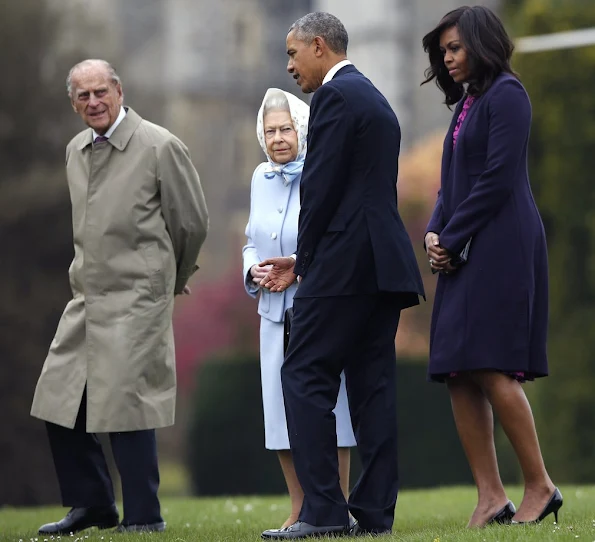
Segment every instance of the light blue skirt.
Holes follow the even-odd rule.
[[[261,317],[260,336],[260,352],[262,389],[265,433],[265,448],[272,450],[283,450],[290,449],[280,373],[284,358],[283,347],[283,339],[284,327],[283,322],[273,322]],[[345,385],[344,374],[341,374],[341,384],[337,404],[334,410],[335,415],[338,447],[352,447],[356,445],[350,417],[347,395]]]

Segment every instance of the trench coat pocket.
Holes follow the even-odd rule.
[[[158,247],[156,243],[149,243],[142,246],[143,255],[147,266],[148,276],[150,282],[154,300],[155,301],[165,295],[165,283],[161,255]]]

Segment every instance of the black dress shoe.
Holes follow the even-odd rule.
[[[486,525],[499,524],[510,524],[515,513],[516,513],[516,509],[514,505],[511,501],[507,501],[509,502],[487,522]]]
[[[361,537],[370,536],[374,537],[378,536],[389,535],[393,532],[389,529],[382,529],[384,528],[376,529],[365,529],[361,527],[357,521],[355,521],[350,528],[349,534],[352,536],[363,536]]]
[[[44,535],[66,535],[73,534],[92,527],[97,527],[100,529],[106,529],[118,526],[119,517],[116,505],[102,507],[72,508],[64,518],[58,522],[46,524],[40,527],[38,533]]]
[[[563,498],[561,493],[557,487],[554,491],[548,502],[542,511],[538,518],[532,521],[520,522],[512,520],[511,524],[515,525],[532,524],[541,522],[546,517],[550,514],[554,513],[555,522],[558,523],[558,513],[563,504]]]
[[[298,521],[293,524],[283,529],[272,529],[264,531],[261,535],[263,539],[297,539],[315,537],[323,537],[327,536],[332,537],[344,536],[349,534],[349,526],[316,526],[300,521]]]
[[[122,524],[118,525],[116,531],[119,532],[161,532],[165,531],[166,525],[165,521],[149,524],[134,524],[128,525]]]

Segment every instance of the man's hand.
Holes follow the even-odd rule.
[[[260,285],[268,289],[272,292],[281,292],[287,289],[290,285],[294,283],[297,277],[293,271],[295,263],[294,259],[290,257],[279,257],[267,259],[259,264],[261,267],[268,266],[272,266],[272,267],[265,277],[261,280]]]
[[[250,274],[253,278],[253,282],[260,286],[262,279],[266,277],[267,273],[272,269],[272,265],[263,266],[260,264],[254,264],[250,269]]]
[[[189,295],[191,294],[191,290],[189,286],[187,285],[183,288],[182,293],[184,295]]]
[[[450,257],[447,250],[441,247],[439,241],[439,236],[433,232],[427,232],[425,239],[426,248],[429,261],[431,268],[438,271],[450,271],[455,269],[451,267],[449,263],[451,258]]]

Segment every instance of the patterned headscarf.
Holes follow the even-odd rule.
[[[258,112],[256,129],[258,140],[267,158],[268,162],[264,172],[266,178],[274,178],[277,174],[290,182],[294,180],[302,171],[307,149],[307,141],[309,110],[309,106],[304,102],[292,94],[275,88],[269,88],[265,94],[262,104]],[[282,92],[288,100],[292,121],[298,137],[298,153],[295,160],[286,164],[279,164],[273,161],[267,151],[264,130],[264,119],[263,114],[265,104],[270,94],[276,92]]]

